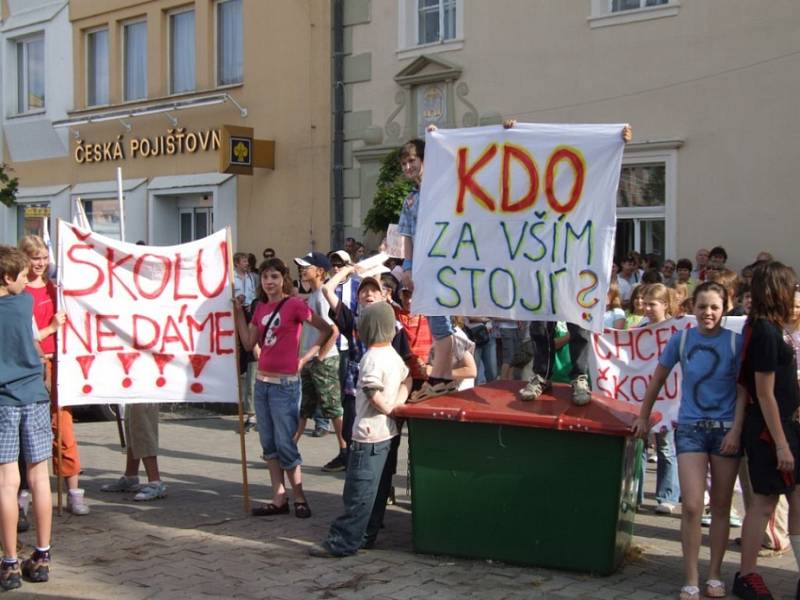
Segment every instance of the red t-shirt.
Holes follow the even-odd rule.
[[[47,327],[51,322],[55,313],[56,303],[56,289],[52,282],[47,281],[45,286],[39,287],[26,286],[26,291],[33,296],[33,314],[38,330]],[[43,354],[51,354],[56,352],[56,337],[54,333],[39,341]]]
[[[312,314],[311,310],[303,300],[293,296],[286,301],[270,324],[270,328],[265,337],[265,328],[278,303],[258,303],[251,322],[258,327],[258,342],[261,346],[261,352],[258,363],[258,370],[267,372],[296,375],[298,371],[299,361],[298,353],[302,327],[302,323],[310,319]]]
[[[412,315],[396,306],[394,306],[396,318],[401,324],[406,334],[411,351],[413,356],[419,358],[419,361],[413,360],[409,362],[412,378],[417,379],[427,379],[427,375],[421,369],[420,362],[425,365],[428,361],[431,348],[433,341],[428,322],[426,317],[421,315]]]

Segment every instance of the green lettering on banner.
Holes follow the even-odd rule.
[[[461,302],[461,297],[456,285],[443,279],[444,273],[448,272],[452,275],[457,274],[454,268],[450,266],[445,266],[440,269],[437,274],[437,280],[444,286],[453,292],[454,299],[449,303],[437,296],[436,300],[439,305],[448,308],[455,308],[459,306]]]
[[[565,219],[566,215],[562,214],[553,224],[553,243],[551,249],[551,262],[555,263],[560,238],[559,233],[559,227],[564,219]]]
[[[528,304],[525,298],[520,298],[520,305],[527,310],[534,313],[540,312],[544,304],[544,297],[545,295],[543,290],[544,284],[544,276],[542,270],[537,270],[532,274],[538,285],[538,302],[535,306]]]
[[[438,257],[443,258],[447,258],[446,253],[442,250],[438,250],[439,253],[437,253],[438,246],[449,226],[449,222],[442,222],[441,221],[433,223],[438,226],[442,226],[436,239],[433,245],[430,249],[428,253],[428,257],[431,258]]]
[[[478,284],[478,274],[484,273],[487,271],[482,268],[472,268],[462,267],[460,271],[467,271],[470,275],[471,303],[473,308],[477,308]]]
[[[465,222],[462,226],[457,246],[452,258],[459,258],[459,254],[462,246],[471,246],[473,250],[475,260],[479,261],[480,259],[477,246],[474,238],[474,234],[471,225]]]
[[[489,283],[490,297],[495,306],[506,310],[512,308],[516,302],[517,292],[517,284],[513,272],[499,267],[492,270],[489,277]],[[511,302],[505,305],[499,302],[495,290],[495,284],[496,278],[499,273],[502,273],[508,276],[512,292]]]
[[[509,260],[515,260],[521,248],[527,226],[527,221],[524,221],[515,245],[513,249],[511,241],[509,237],[509,232],[505,222],[501,221],[500,225],[504,235],[509,255]]]
[[[570,245],[570,238],[577,242],[583,239],[585,234],[588,239],[586,243],[587,249],[587,253],[586,264],[591,266],[593,257],[593,222],[588,220],[581,231],[577,234],[571,223],[567,222],[565,228],[564,262],[568,263],[568,257]]]
[[[523,255],[529,260],[533,262],[538,262],[546,256],[547,252],[547,248],[545,242],[538,236],[536,231],[538,228],[545,227],[546,223],[543,221],[539,221],[530,225],[529,231],[531,236],[540,245],[540,251],[538,255],[534,257],[526,252]]]
[[[561,268],[549,274],[550,288],[550,309],[552,313],[556,313],[557,311],[556,283],[557,278],[563,275],[567,272],[566,268]]]

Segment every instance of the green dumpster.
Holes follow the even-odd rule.
[[[413,545],[416,552],[486,559],[607,575],[619,568],[631,540],[635,511],[637,461],[641,461],[641,443],[628,434],[638,410],[627,404],[596,395],[586,407],[572,405],[570,387],[559,383],[535,402],[522,402],[518,396],[522,381],[501,381],[398,408],[397,414],[409,420],[413,533]],[[655,412],[652,425],[661,419]]]

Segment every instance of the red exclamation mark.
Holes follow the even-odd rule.
[[[156,385],[159,387],[163,387],[166,383],[166,380],[163,375],[164,367],[174,358],[174,354],[157,353],[153,353],[153,357],[159,372],[159,376],[156,381]]]
[[[137,352],[131,352],[127,353],[116,353],[120,361],[125,374],[122,385],[125,389],[132,385],[132,379],[128,376],[132,365],[139,357],[141,353]]]
[[[83,356],[77,356],[76,359],[81,369],[84,379],[88,381],[89,372],[95,357],[94,355],[85,355]],[[92,386],[86,382],[82,388],[83,394],[89,394],[92,390]]]
[[[210,358],[210,355],[190,354],[189,357],[193,370],[194,376],[197,379]],[[193,382],[190,387],[191,390],[196,393],[201,393],[204,388],[202,384],[198,382]]]

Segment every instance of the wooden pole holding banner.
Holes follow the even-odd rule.
[[[236,386],[238,401],[238,416],[240,445],[243,489],[243,496],[244,510],[246,514],[250,514],[250,503],[248,479],[244,424],[243,402],[242,391],[240,384],[240,377],[238,372],[240,361],[239,352],[238,333],[235,345],[236,377]],[[228,267],[230,275],[230,296],[232,303],[235,301],[234,280],[234,270],[232,238],[230,226],[226,227],[228,254]],[[236,310],[234,305],[234,326],[236,329]]]

